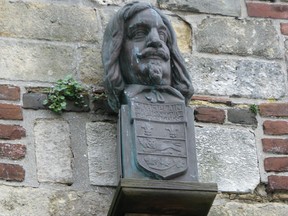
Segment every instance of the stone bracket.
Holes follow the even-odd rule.
[[[128,179],[120,179],[119,183],[107,216],[125,216],[126,213],[139,214],[143,214],[185,216],[207,216],[217,193],[217,184],[213,183],[185,182],[180,182],[160,180],[150,180]]]

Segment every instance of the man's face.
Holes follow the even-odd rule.
[[[126,33],[120,56],[120,66],[124,79],[127,84],[156,85],[171,85],[171,76],[170,53],[166,44],[168,36],[168,31],[161,18],[155,10],[151,9],[147,9],[140,12],[133,16],[125,25],[125,31]]]

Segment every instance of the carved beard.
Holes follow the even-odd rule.
[[[144,80],[145,84],[150,85],[160,85],[162,81],[163,72],[162,70],[161,63],[159,62],[153,61],[152,63],[150,60],[150,62],[146,64],[143,71],[144,77],[142,77],[146,80]]]

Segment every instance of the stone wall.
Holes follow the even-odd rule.
[[[103,94],[102,82],[103,70],[101,59],[101,46],[104,29],[110,18],[127,0],[0,0],[0,216],[57,216],[64,215],[99,216],[107,214],[117,181],[116,146],[116,129],[117,115],[111,113],[105,100],[95,96]],[[187,64],[196,91],[190,103],[195,110],[196,139],[199,173],[201,182],[218,182],[219,193],[208,216],[239,216],[243,215],[286,216],[288,211],[288,95],[287,86],[288,21],[288,7],[287,0],[270,1],[240,0],[157,0],[150,0],[152,4],[157,5],[170,19],[176,31],[180,49]],[[70,105],[62,115],[57,115],[46,109],[42,103],[47,96],[40,89],[51,86],[59,79],[64,78],[69,73],[89,90],[89,109],[79,109]]]

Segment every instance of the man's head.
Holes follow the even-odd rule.
[[[154,85],[171,85],[171,75],[170,52],[166,44],[168,39],[168,31],[159,14],[153,9],[149,8],[139,12],[129,19],[125,24],[125,34],[119,60],[120,60],[120,66],[125,83],[129,84]]]
[[[186,103],[190,99],[193,93],[193,87],[178,48],[174,31],[169,21],[158,9],[147,3],[133,2],[122,7],[109,23],[105,31],[102,52],[102,60],[104,65],[105,75],[104,83],[106,88],[110,106],[117,112],[121,104],[120,98],[126,84],[136,84],[152,86],[163,85],[169,85],[180,91],[186,99]]]

